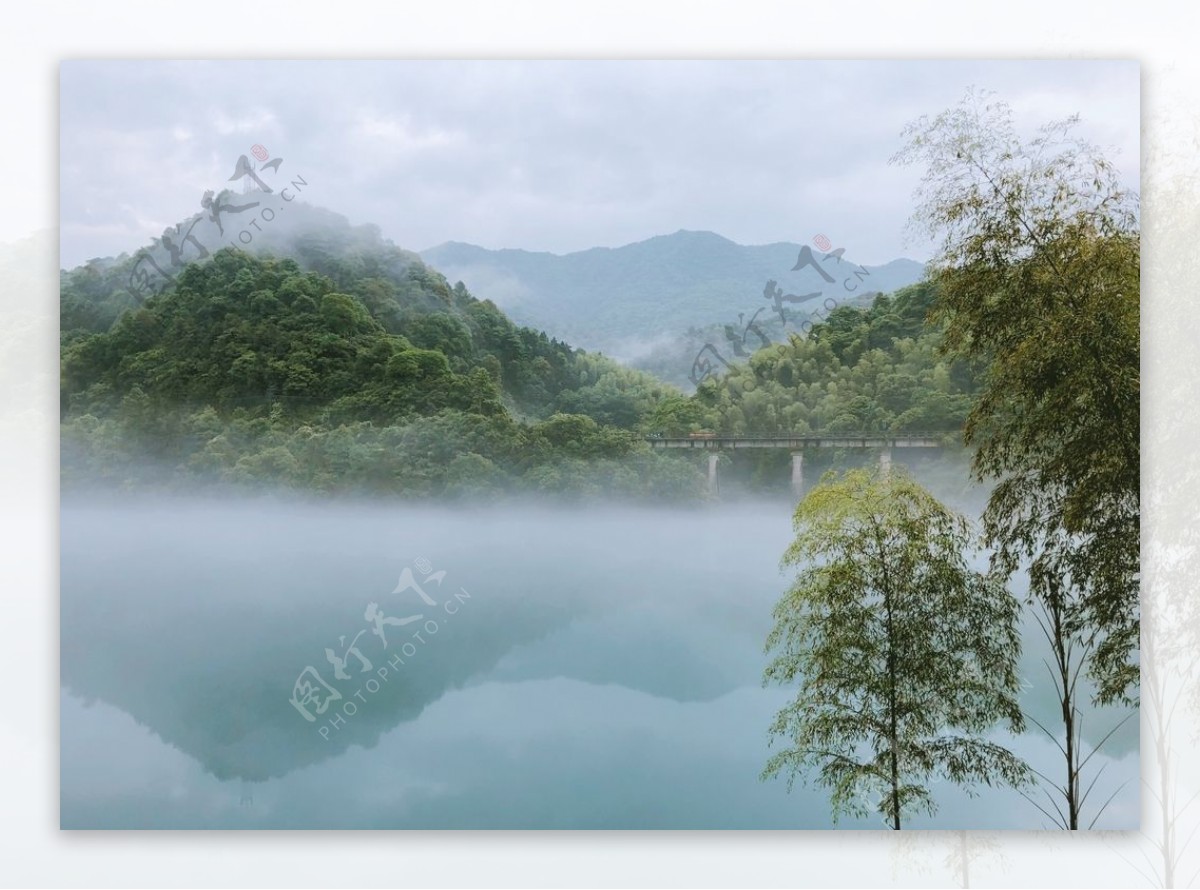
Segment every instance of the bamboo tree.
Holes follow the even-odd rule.
[[[972,92],[959,106],[913,123],[905,130],[905,145],[894,160],[926,167],[913,220],[942,242],[930,272],[938,287],[932,316],[944,326],[944,350],[961,358],[987,362],[987,373],[965,428],[966,443],[975,447],[974,474],[997,482],[983,520],[987,544],[996,548],[995,565],[1009,574],[1028,560],[1035,597],[1063,597],[1065,632],[1078,634],[1093,646],[1085,671],[1096,684],[1098,703],[1136,700],[1140,557],[1140,381],[1139,306],[1140,240],[1137,194],[1123,188],[1113,164],[1093,146],[1073,136],[1074,118],[1047,125],[1030,141],[1017,137],[1008,106]]]
[[[962,359],[986,362],[987,371],[963,432],[966,443],[974,447],[973,470],[977,479],[996,482],[983,518],[985,543],[993,549],[993,569],[1006,577],[1023,568],[1029,572],[1031,604],[1050,648],[1049,664],[1063,720],[1059,734],[1041,725],[1063,754],[1064,776],[1047,782],[1054,813],[1042,810],[1064,828],[1080,828],[1085,801],[1098,776],[1085,783],[1081,771],[1100,746],[1085,754],[1080,727],[1081,675],[1094,682],[1096,703],[1135,703],[1138,693],[1140,555],[1139,306],[1140,237],[1137,194],[1123,187],[1112,163],[1093,146],[1073,136],[1074,118],[1045,126],[1029,141],[1017,136],[1009,107],[973,91],[959,106],[909,125],[898,161],[925,165],[915,220],[943,242],[930,270],[939,292],[931,314],[944,328],[943,350]]]
[[[1083,712],[1079,706],[1081,679],[1095,648],[1091,640],[1077,630],[1078,624],[1070,619],[1070,609],[1079,607],[1059,589],[1048,584],[1036,603],[1035,620],[1050,649],[1051,656],[1044,660],[1062,719],[1062,739],[1032,715],[1025,715],[1057,747],[1065,761],[1065,776],[1061,782],[1038,770],[1033,770],[1049,809],[1027,792],[1021,793],[1058,827],[1066,830],[1091,829],[1124,785],[1119,786],[1096,810],[1086,825],[1082,823],[1084,809],[1104,771],[1104,766],[1096,770],[1087,781],[1085,770],[1107,741],[1133,716],[1132,712],[1120,720],[1095,744],[1085,749]]]
[[[896,831],[911,815],[937,811],[929,786],[935,775],[971,789],[976,783],[1024,785],[1029,770],[1014,754],[982,735],[1000,723],[1015,733],[1023,729],[1015,664],[1019,651],[1018,602],[996,579],[972,569],[968,560],[973,540],[968,521],[949,510],[899,469],[882,476],[857,469],[840,479],[828,474],[795,509],[796,538],[783,557],[783,565],[799,567],[797,578],[773,611],[776,623],[767,640],[767,651],[775,653],[764,674],[764,683],[801,684],[796,699],[778,713],[770,729],[772,741],[783,739],[784,747],[769,759],[762,778],[786,774],[789,785],[815,767],[817,782],[831,790],[832,815],[868,815],[867,794],[879,794],[878,811]]]

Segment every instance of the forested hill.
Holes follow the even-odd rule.
[[[935,286],[924,281],[888,295],[877,295],[869,306],[840,306],[831,312],[826,322],[813,326],[811,333],[761,348],[720,375],[704,380],[693,397],[673,396],[663,401],[654,414],[654,425],[666,434],[682,434],[702,427],[725,433],[893,432],[920,431],[945,433],[947,443],[961,440],[962,429],[973,404],[984,368],[942,354],[942,330],[928,320],[935,297]]]
[[[354,227],[328,211],[298,206],[280,207],[276,222],[248,248],[261,256],[207,242],[206,257],[172,269],[156,241],[157,266],[172,274],[157,295],[141,292],[145,254],[94,260],[61,276],[63,482],[187,484],[194,481],[269,482],[323,490],[366,490],[419,496],[517,489],[688,497],[702,490],[702,477],[690,464],[648,452],[640,437],[649,416],[672,390],[652,378],[512,323],[492,302],[478,299],[380,236],[376,227]]]
[[[870,307],[841,306],[832,311],[825,323],[814,326],[809,337],[793,337],[755,352],[746,363],[734,366],[728,374],[702,382],[695,400],[714,412],[720,429],[729,432],[881,432],[929,431],[946,433],[948,440],[958,440],[975,399],[984,367],[946,356],[942,351],[943,331],[928,321],[936,291],[934,284],[923,282],[887,295],[877,295]]]
[[[762,306],[767,321],[772,311],[763,294],[767,281],[775,281],[783,290],[801,295],[834,288],[843,302],[853,295],[839,288],[844,270],[857,266],[853,243],[822,266],[830,278],[822,278],[812,266],[794,270],[802,245],[788,242],[751,246],[741,245],[712,232],[683,230],[616,248],[596,248],[562,255],[521,250],[492,250],[453,241],[421,252],[422,257],[453,281],[461,280],[476,292],[487,294],[517,321],[537,327],[578,346],[627,359],[640,359],[669,337],[684,337],[689,330],[715,328],[735,322],[740,311],[748,316]],[[869,276],[854,282],[858,293],[892,291],[921,280],[924,266],[912,260],[899,259],[881,266],[863,266]]]
[[[198,483],[279,484],[318,491],[366,491],[420,497],[520,492],[598,494],[653,500],[704,497],[704,477],[688,455],[650,451],[642,437],[655,433],[939,430],[956,439],[972,401],[974,375],[937,353],[942,334],[926,321],[934,293],[926,283],[836,308],[806,336],[791,335],[736,361],[689,396],[659,380],[510,321],[504,312],[383,238],[375,226],[353,226],[334,213],[257,194],[258,206],[277,206],[278,214],[244,249],[218,246],[237,236],[231,225],[222,232],[196,216],[144,252],[91,262],[61,275],[63,483],[176,486]],[[180,232],[197,233],[206,255],[190,257]],[[151,281],[158,293],[147,293],[148,267],[166,273]]]

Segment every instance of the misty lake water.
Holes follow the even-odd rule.
[[[758,779],[767,758],[769,721],[795,690],[761,687],[772,607],[788,583],[777,564],[791,537],[791,502],[781,499],[681,509],[497,506],[475,509],[259,499],[63,499],[61,543],[61,825],[72,828],[833,828],[824,789]],[[1048,821],[1013,791],[985,789],[975,798],[939,783],[937,817],[914,820],[914,827],[1040,828]],[[1107,746],[1113,760],[1099,790],[1129,780],[1097,827],[1138,826],[1136,719]],[[291,701],[297,678],[310,665],[343,697],[309,723]],[[1026,706],[1053,719],[1037,651],[1025,655]],[[1004,741],[1037,766],[1052,772],[1059,765],[1050,742],[1029,733]],[[423,603],[415,592],[392,593],[405,567],[419,580],[424,560],[444,578],[421,582],[436,605]],[[384,625],[387,647],[364,618],[369,602],[390,616],[423,616],[405,627]],[[372,667],[348,656],[345,681],[336,679],[324,649],[342,653],[361,630],[356,646]],[[880,828],[879,819],[842,819],[837,828]],[[1088,714],[1095,734],[1121,713]]]

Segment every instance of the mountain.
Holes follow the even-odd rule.
[[[909,260],[872,268],[854,265],[836,250],[821,254],[793,243],[747,248],[710,233],[682,232],[613,250],[597,249],[564,257],[452,245],[420,256],[389,242],[375,226],[352,226],[339,214],[267,194],[223,192],[211,201],[223,214],[195,214],[131,255],[94,259],[60,278],[62,465],[64,485],[185,486],[197,483],[448,498],[534,493],[661,500],[704,498],[704,476],[686,456],[651,450],[642,435],[708,429],[735,432],[960,428],[974,375],[936,355],[939,330],[926,326],[931,285],[898,286],[921,269]],[[555,335],[512,321],[493,296],[527,319],[544,309],[589,342],[658,338],[636,361],[659,378],[574,347]],[[462,263],[500,256],[512,280],[532,281],[556,299],[539,299],[530,285],[506,291],[499,279],[452,285],[431,263],[453,269],[455,257]],[[771,262],[784,271],[765,280],[778,290],[779,304],[735,283],[766,274]],[[697,379],[696,343],[708,348],[706,379]],[[761,456],[746,472],[766,478],[769,460]],[[662,380],[698,386],[691,399]],[[748,293],[749,304],[721,300],[728,293]],[[697,317],[709,305],[712,321]]]
[[[453,241],[421,252],[422,259],[453,281],[461,281],[472,291],[485,294],[518,323],[530,325],[585,349],[601,351],[636,365],[656,346],[691,331],[736,324],[740,313],[747,319],[761,308],[763,320],[779,316],[774,302],[763,294],[769,280],[789,295],[812,296],[806,304],[788,303],[783,307],[796,325],[826,300],[863,305],[867,292],[889,293],[922,279],[923,264],[902,258],[880,266],[860,266],[834,248],[827,254],[790,241],[756,246],[741,245],[712,232],[682,230],[617,248],[594,248],[564,255],[511,249],[493,250]],[[807,251],[815,261],[793,272],[802,251]]]
[[[680,395],[653,378],[513,323],[491,301],[477,298],[383,237],[375,226],[352,226],[340,215],[268,194],[224,192],[213,200],[224,215],[195,215],[134,254],[90,261],[60,277],[62,464],[64,484],[181,486],[194,483],[279,484],[296,488],[436,497],[512,492],[702,497],[703,477],[695,467],[649,449],[639,436],[662,401]]]

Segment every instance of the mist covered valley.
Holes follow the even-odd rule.
[[[793,508],[826,474],[880,466],[879,448],[820,446],[819,437],[925,438],[933,448],[885,448],[894,465],[967,517],[980,516],[989,490],[972,482],[960,432],[978,391],[981,367],[939,352],[940,330],[928,320],[936,289],[928,280],[829,308],[823,318],[788,316],[759,344],[737,331],[717,342],[729,360],[652,375],[511,320],[502,308],[382,237],[320,208],[257,196],[278,215],[252,246],[223,248],[181,266],[147,293],[147,258],[172,266],[165,245],[64,271],[62,290],[62,822],[65,827],[777,828],[880,827],[878,815],[833,819],[820,786],[759,779],[770,750],[767,727],[796,691],[762,684],[772,612],[791,580],[779,563],[793,536]],[[912,827],[1025,828],[1038,817],[1016,792],[986,787],[974,798],[952,783],[936,784],[937,817],[914,817]],[[1114,764],[1097,792],[1115,795],[1098,827],[1136,825],[1137,794],[1120,783],[1137,765],[1132,720],[1108,741],[1099,762]],[[1057,702],[1045,681],[1036,626],[1023,622],[1021,705],[1052,725]],[[995,729],[990,738],[1049,771],[1057,761],[1052,740]],[[1083,738],[1096,744],[1129,710],[1087,708]],[[793,438],[814,447],[707,448],[710,443]],[[175,227],[203,235],[204,217]]]

